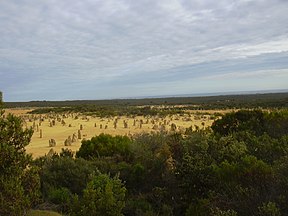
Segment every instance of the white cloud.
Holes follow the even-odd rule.
[[[182,81],[199,75],[196,69],[200,63],[208,72],[210,62],[217,62],[217,68],[226,67],[223,62],[232,64],[235,60],[240,59],[245,64],[255,57],[263,55],[287,56],[288,46],[288,1],[281,1],[257,0],[253,1],[241,0],[236,1],[222,0],[218,1],[212,0],[173,0],[169,1],[163,0],[156,1],[152,0],[85,0],[81,1],[55,0],[29,0],[24,1],[0,1],[0,23],[1,27],[0,42],[0,72],[4,78],[0,82],[1,91],[10,90],[9,85],[19,81],[19,88],[23,87],[32,83],[39,83],[43,80],[54,82],[55,78],[60,80],[52,87],[61,90],[61,81],[65,83],[70,81],[72,88],[79,79],[88,90],[95,88],[89,81],[118,82],[123,84],[117,88],[125,88],[127,77],[135,78],[141,77],[141,82],[147,81],[147,93],[152,77],[158,80],[171,76],[171,72],[182,75],[186,74]],[[35,88],[35,94],[31,93],[31,98],[40,96]],[[264,62],[260,62],[259,66],[262,71]],[[24,75],[30,77],[20,82]],[[17,100],[17,93],[10,100]],[[254,63],[254,71],[260,71]],[[195,65],[193,70],[184,69]],[[248,74],[254,72],[250,67]],[[46,86],[47,92],[52,84]],[[63,100],[68,95],[63,93]],[[288,66],[281,62],[283,68]],[[211,76],[216,73],[210,70]],[[222,72],[218,70],[217,75]],[[111,91],[111,95],[116,94]]]
[[[269,70],[263,70],[249,71],[233,72],[225,73],[217,75],[210,75],[206,77],[203,77],[203,79],[212,80],[234,79],[251,78],[260,78],[258,79],[264,78],[268,78],[272,79],[274,77],[288,79],[288,69],[271,69]]]

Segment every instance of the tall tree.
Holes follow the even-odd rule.
[[[3,101],[3,95],[1,91],[0,92],[0,108],[1,108]]]
[[[25,215],[27,211],[37,199],[39,194],[40,183],[38,175],[34,168],[29,165],[32,160],[32,157],[26,153],[25,148],[29,143],[33,132],[31,129],[23,129],[23,124],[21,119],[10,114],[4,117],[4,111],[0,109],[0,192],[0,215],[14,216],[19,215]]]

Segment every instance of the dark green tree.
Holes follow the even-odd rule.
[[[229,113],[225,115],[220,119],[216,120],[212,125],[211,127],[215,133],[217,133],[223,136],[225,136],[234,132],[245,131],[250,131],[254,133],[256,135],[260,135],[264,133],[265,131],[264,125],[265,119],[265,114],[260,110],[252,110],[254,111],[246,110],[240,110],[240,111]]]
[[[0,215],[25,215],[28,210],[36,203],[39,196],[40,183],[38,174],[36,169],[30,166],[31,165],[32,157],[25,152],[25,146],[29,144],[33,131],[29,129],[23,129],[23,123],[21,119],[10,114],[4,117],[4,111],[0,111]]]
[[[3,95],[1,91],[0,92],[0,108],[1,108],[3,101]]]
[[[54,156],[51,158],[46,158],[42,165],[40,173],[41,180],[42,186],[42,192],[44,197],[49,196],[50,192],[56,189],[66,188],[74,194],[82,194],[82,192],[90,178],[91,175],[99,173],[97,167],[95,167],[91,161],[87,161],[81,158],[79,159],[75,159],[69,156],[64,156],[60,157],[58,156]]]
[[[126,189],[120,179],[116,176],[112,178],[105,174],[101,174],[96,176],[88,183],[86,188],[83,192],[83,197],[80,198],[78,205],[75,205],[77,209],[74,209],[72,215],[82,216],[93,216],[97,215],[116,216],[122,216],[122,210],[125,206],[125,199]]]
[[[129,160],[131,155],[130,144],[131,146],[131,140],[126,136],[117,136],[113,137],[112,135],[106,134],[101,134],[98,136],[94,136],[96,137],[91,138],[91,140],[83,140],[81,146],[79,150],[76,154],[76,157],[87,159],[99,158],[104,157],[118,157],[119,160]]]

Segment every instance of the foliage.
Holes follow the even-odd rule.
[[[78,207],[80,209],[74,209],[72,214],[79,215],[87,216],[91,215],[92,216],[97,215],[118,216],[123,215],[121,212],[125,205],[125,197],[126,189],[120,179],[116,176],[112,178],[105,174],[100,174],[102,175],[94,176],[90,182],[88,182],[87,186],[83,192],[83,196]]]
[[[233,210],[222,210],[218,208],[216,208],[212,210],[212,214],[215,216],[237,216],[237,212]]]
[[[26,154],[25,147],[29,144],[33,131],[23,128],[22,120],[11,115],[4,116],[2,110],[0,118],[0,215],[34,215],[41,212],[28,210],[39,202],[40,183],[43,204],[56,206],[55,209],[69,215],[132,215],[188,215],[241,216],[247,215],[264,216],[273,216],[288,215],[288,110],[262,111],[258,110],[242,110],[224,115],[213,123],[211,130],[204,130],[188,128],[185,134],[175,133],[160,133],[140,134],[130,138],[126,136],[113,136],[102,134],[89,140],[84,140],[75,158],[73,152],[64,148],[59,155],[55,153],[32,161],[31,156]],[[86,102],[90,105],[83,105],[84,101],[50,102],[32,102],[28,104],[49,105],[56,108],[35,110],[39,113],[52,112],[80,112],[90,115],[105,116],[128,115],[163,116],[176,113],[180,114],[189,109],[209,108],[214,109],[221,107],[230,108],[243,107],[247,108],[264,107],[287,107],[287,94],[264,94],[266,95],[205,97],[193,98],[178,98],[156,99],[98,101]],[[192,105],[182,107],[164,106],[160,108],[150,107],[154,104],[180,104],[179,99],[182,104]],[[41,214],[54,215],[42,211]],[[0,91],[0,107],[2,98]],[[145,105],[137,107],[131,105]]]
[[[4,116],[0,109],[0,170],[0,215],[25,215],[25,214],[29,208],[37,203],[39,196],[39,191],[40,183],[37,170],[30,166],[32,159],[30,155],[26,154],[25,147],[29,144],[33,131],[28,129],[23,129],[23,124],[21,119],[12,115]]]
[[[222,136],[226,136],[232,133],[244,131],[248,131],[252,134],[259,136],[267,133],[270,137],[275,138],[279,138],[287,134],[288,126],[288,111],[284,110],[271,112],[264,112],[260,110],[239,110],[241,111],[229,113],[214,122],[211,127],[214,132]]]
[[[123,136],[112,136],[103,134],[82,142],[82,146],[76,154],[76,160],[71,152],[64,150],[58,155],[47,156],[35,161],[40,170],[43,198],[46,202],[50,202],[61,206],[61,210],[71,215],[163,215],[216,215],[220,216],[271,215],[288,215],[288,132],[285,128],[288,123],[287,111],[242,110],[237,112],[228,113],[214,123],[211,130],[196,130],[188,129],[185,134],[175,133],[143,133],[130,138]]]
[[[48,193],[47,200],[52,203],[58,205],[58,210],[62,211],[60,212],[65,212],[69,211],[70,207],[71,200],[73,199],[73,196],[70,190],[64,187],[60,187],[62,188],[51,188]]]
[[[125,160],[129,160],[131,153],[130,147],[131,141],[128,136],[116,136],[114,137],[110,135],[106,134],[100,134],[99,136],[95,136],[90,140],[83,140],[81,146],[79,150],[76,154],[77,157],[86,159],[90,159],[96,157],[100,158],[102,157],[113,156],[117,155]]]
[[[0,109],[2,107],[3,103],[3,95],[1,91],[0,92]]]
[[[264,114],[262,111],[258,110],[249,111],[247,110],[239,110],[241,111],[229,113],[224,116],[220,119],[215,121],[211,127],[216,133],[218,133],[223,136],[227,136],[227,135],[237,131],[242,131],[247,130],[252,132],[256,135],[260,135],[264,133]]]
[[[279,209],[274,202],[269,202],[267,203],[263,203],[263,205],[259,207],[258,206],[259,211],[259,215],[264,216],[281,216],[280,210]]]
[[[266,122],[265,127],[266,130],[264,131],[270,136],[274,138],[279,138],[285,135],[287,135],[288,127],[288,110],[286,109],[282,109],[282,110],[275,112],[271,112],[265,116],[266,118],[265,117]]]
[[[185,112],[180,108],[176,107],[162,108],[154,108],[150,106],[139,107],[135,106],[111,105],[104,106],[102,105],[98,106],[92,105],[80,105],[82,106],[75,105],[77,106],[64,107],[60,107],[42,108],[36,109],[30,112],[32,114],[37,114],[52,113],[50,112],[57,113],[65,113],[69,112],[84,113],[87,115],[99,116],[99,117],[132,116],[164,116],[176,114],[181,114]]]
[[[273,113],[265,113],[261,111],[241,111],[236,113],[228,114],[220,120],[216,121],[213,128],[216,133],[194,132],[190,133],[183,143],[184,151],[183,156],[177,164],[176,175],[179,188],[182,192],[180,198],[182,201],[180,203],[181,208],[188,209],[186,214],[199,215],[207,215],[206,209],[216,210],[225,215],[222,211],[233,211],[231,214],[237,213],[237,215],[260,215],[258,206],[271,202],[278,206],[276,212],[287,212],[285,205],[287,195],[285,191],[287,190],[286,170],[287,144],[287,132],[281,136],[273,136],[266,126],[275,121],[272,116],[278,116]],[[206,200],[204,207],[202,202],[198,200]],[[279,135],[280,131],[275,131]],[[263,127],[259,129],[260,125]]]
[[[10,114],[5,118],[2,113],[0,117],[0,139],[1,143],[0,150],[0,172],[2,175],[21,174],[28,165],[31,160],[31,156],[25,153],[25,147],[29,144],[33,131],[29,129],[23,130],[22,120]]]
[[[87,106],[103,107],[107,107],[107,112],[114,107],[122,107],[125,111],[125,107],[134,106],[161,105],[185,105],[190,106],[189,109],[194,110],[204,109],[208,110],[213,109],[229,109],[234,108],[243,109],[260,108],[288,108],[288,101],[287,92],[285,93],[273,93],[261,94],[239,95],[222,95],[218,96],[186,97],[177,97],[155,98],[133,99],[126,99],[104,100],[88,100],[66,101],[41,101],[19,102],[6,102],[5,105],[7,107],[43,107],[41,108],[50,107],[76,107],[80,108],[83,113]],[[105,113],[105,109],[101,111]],[[85,107],[82,110],[81,107]]]
[[[28,212],[28,216],[61,216],[59,213],[50,211],[38,210],[32,210]]]
[[[42,192],[43,196],[49,196],[50,191],[56,189],[66,188],[74,194],[81,194],[92,174],[98,173],[97,167],[93,166],[92,162],[81,159],[74,159],[70,157],[63,157],[55,156],[51,158],[46,158],[41,168],[40,176],[41,178]]]

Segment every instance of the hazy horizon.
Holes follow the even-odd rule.
[[[255,95],[260,94],[281,93],[288,93],[288,89],[276,89],[274,90],[265,90],[245,91],[241,91],[221,92],[216,92],[198,93],[192,94],[194,93],[188,94],[183,94],[163,95],[158,95],[148,96],[150,95],[142,96],[121,97],[111,98],[100,98],[96,99],[76,98],[71,100],[67,99],[59,100],[50,100],[42,99],[44,100],[40,100],[20,101],[22,100],[14,101],[5,101],[5,96],[3,102],[23,102],[44,101],[81,101],[92,100],[90,101],[97,100],[122,100],[129,99],[127,100],[134,99],[148,99],[159,98],[163,98],[192,97],[202,97],[217,96],[221,96],[242,95]]]
[[[0,43],[0,89],[3,93],[4,101],[71,100],[86,99],[84,100],[163,96],[164,95],[205,94],[223,92],[264,91],[288,89],[288,1],[280,0],[239,0],[235,1],[223,0],[182,0],[160,1],[144,0],[135,1],[129,0],[94,0],[72,1],[65,0],[21,1],[0,1],[0,22],[1,26]]]

